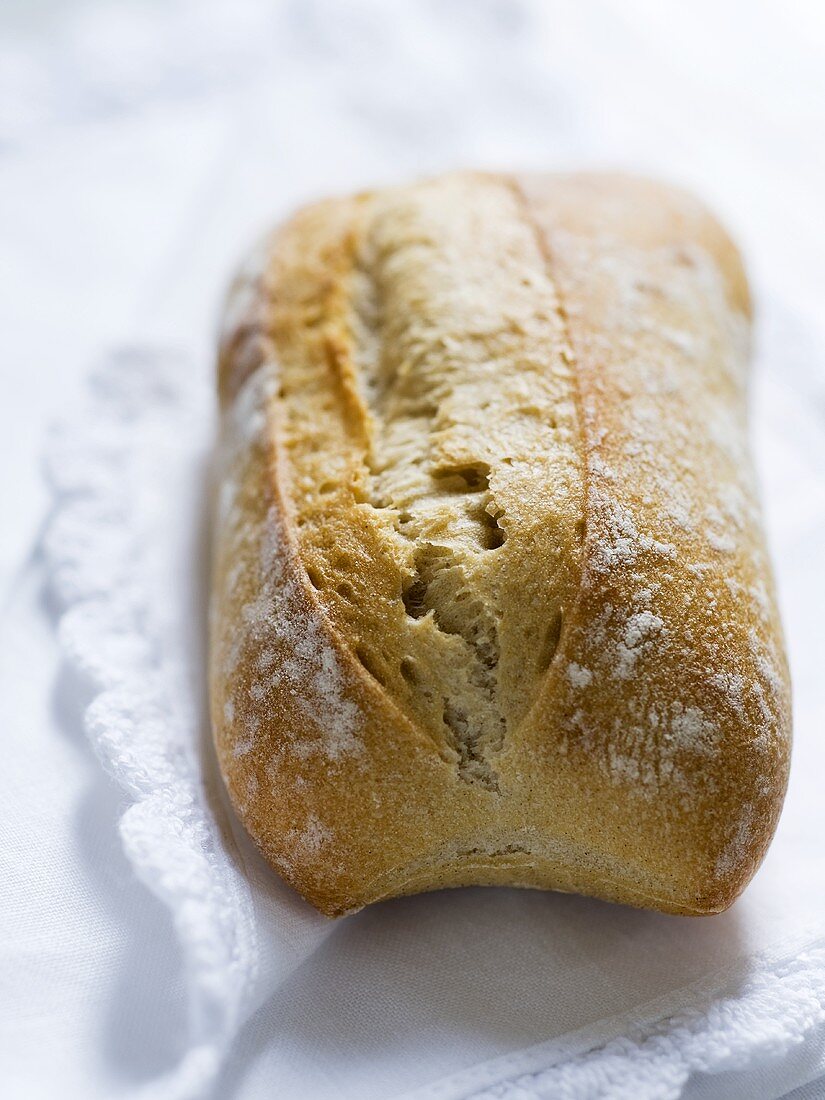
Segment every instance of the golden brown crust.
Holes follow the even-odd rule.
[[[236,810],[268,859],[317,907],[332,916],[393,895],[474,882],[557,888],[674,912],[714,912],[726,908],[751,878],[772,837],[786,785],[790,731],[787,672],[746,447],[743,402],[750,302],[738,254],[718,224],[689,195],[646,181],[607,176],[509,178],[468,173],[310,207],[281,229],[235,286],[221,348],[222,478],[214,573],[210,683],[218,755]]]

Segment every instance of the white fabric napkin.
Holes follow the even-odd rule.
[[[205,705],[204,626],[207,598],[209,457],[215,428],[209,367],[159,348],[133,346],[107,356],[89,380],[84,409],[69,419],[51,447],[49,469],[57,506],[45,540],[46,563],[61,612],[59,632],[66,657],[95,690],[84,726],[98,756],[129,797],[119,828],[126,855],[139,878],[169,908],[185,961],[188,1031],[182,1056],[170,1074],[143,1086],[143,1096],[168,1100],[228,1094],[242,1082],[244,1096],[383,1097],[677,1097],[695,1075],[724,1075],[725,1091],[702,1095],[753,1096],[753,1073],[774,1073],[778,1096],[797,1079],[793,1052],[817,1050],[814,1036],[825,1033],[825,852],[822,845],[825,693],[821,680],[821,564],[825,557],[825,430],[807,406],[800,386],[817,354],[803,324],[769,298],[756,393],[755,435],[795,677],[796,749],[787,806],[766,864],[729,913],[705,919],[669,917],[569,896],[498,889],[459,890],[385,903],[337,923],[319,916],[262,864],[227,810],[213,764]]]

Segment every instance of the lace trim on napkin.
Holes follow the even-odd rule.
[[[799,950],[806,937],[800,936],[777,957],[742,960],[731,969],[727,984],[718,972],[693,986],[637,1008],[622,1017],[601,1021],[597,1025],[475,1066],[406,1095],[405,1100],[640,1100],[678,1100],[693,1074],[715,1074],[746,1070],[783,1058],[825,1022],[825,945],[820,941]],[[694,1006],[673,1011],[673,1001],[694,1001]]]
[[[211,393],[191,364],[168,353],[129,348],[110,357],[90,378],[83,416],[57,432],[46,462],[56,510],[43,542],[53,590],[62,610],[59,635],[70,662],[92,682],[95,696],[85,715],[85,729],[98,758],[131,800],[119,823],[124,849],[137,875],[170,910],[183,953],[189,1002],[187,1051],[173,1071],[146,1087],[154,1099],[177,1100],[204,1095],[214,1081],[243,1015],[246,994],[255,974],[257,956],[249,888],[208,805],[199,744],[207,725],[201,687],[204,627],[202,560],[205,465],[212,434]],[[191,516],[179,514],[186,501],[191,501]]]

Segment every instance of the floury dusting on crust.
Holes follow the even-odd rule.
[[[718,269],[703,248],[680,249],[676,271],[671,267],[672,249],[654,255],[625,249],[620,257],[612,255],[613,242],[606,238],[582,247],[588,285],[572,288],[590,295],[598,286],[600,309],[609,322],[601,333],[588,335],[587,351],[596,350],[596,360],[622,360],[622,388],[608,396],[609,374],[588,372],[589,356],[574,345],[574,358],[587,376],[579,378],[587,473],[588,524],[582,589],[598,607],[586,632],[585,646],[567,667],[571,713],[567,720],[574,742],[596,749],[598,741],[587,701],[612,680],[633,685],[624,717],[596,754],[612,779],[651,795],[676,782],[687,791],[696,757],[717,753],[727,723],[747,721],[746,696],[755,701],[761,720],[754,743],[766,745],[776,733],[775,714],[782,706],[777,665],[752,631],[749,648],[731,643],[734,612],[727,595],[754,596],[735,580],[745,564],[762,573],[766,564],[751,534],[759,518],[750,480],[741,473],[748,461],[742,406],[747,325],[731,312]],[[656,680],[658,669],[680,659],[694,688]],[[711,381],[717,391],[713,402],[705,402],[701,388],[708,361],[718,361],[724,369]],[[705,310],[714,320],[702,333],[690,332],[690,317]],[[652,323],[649,302],[673,318],[667,325]],[[662,460],[677,440],[680,465]],[[769,605],[765,594],[756,605],[764,622]],[[677,694],[670,705],[661,703],[668,692]],[[701,607],[707,622],[694,623]],[[659,263],[668,277],[654,274]],[[570,310],[574,329],[578,306]]]
[[[227,553],[233,562],[228,585],[250,595],[241,605],[239,627],[223,640],[223,677],[235,689],[224,704],[224,718],[233,733],[235,757],[243,757],[255,749],[266,710],[276,710],[279,693],[288,692],[296,698],[307,723],[291,745],[295,755],[304,758],[318,752],[330,761],[364,751],[357,734],[362,721],[356,704],[347,697],[338,658],[325,637],[315,609],[310,606],[300,570],[295,563],[294,550],[285,534],[283,517],[273,504],[267,511],[263,523],[251,519],[238,500],[248,476],[248,466],[256,449],[269,449],[267,409],[278,390],[277,371],[273,363],[259,370],[246,382],[231,409],[225,437],[219,511]],[[253,677],[247,681],[236,675],[243,655],[256,651]]]

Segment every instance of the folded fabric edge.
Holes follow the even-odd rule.
[[[119,824],[124,851],[137,876],[169,909],[182,951],[188,994],[188,1034],[185,1052],[173,1069],[137,1090],[153,1100],[187,1100],[209,1093],[243,1017],[249,986],[254,983],[257,953],[250,891],[209,808],[197,749],[203,714],[194,684],[192,625],[178,622],[173,609],[178,563],[164,559],[161,535],[183,497],[169,489],[189,483],[193,507],[191,530],[198,530],[202,497],[202,459],[208,447],[212,420],[209,389],[191,363],[167,349],[125,348],[111,353],[89,377],[80,413],[58,426],[47,446],[46,473],[53,495],[53,511],[42,541],[50,588],[60,610],[58,631],[65,660],[92,684],[93,698],[85,713],[85,731],[97,757],[131,800]]]
[[[782,1060],[817,1028],[825,1025],[825,939],[812,931],[798,935],[770,953],[740,960],[724,970],[627,1012],[548,1041],[476,1065],[403,1095],[403,1100],[526,1100],[564,1096],[566,1100],[593,1100],[597,1097],[677,1100],[693,1074],[718,1074]]]

